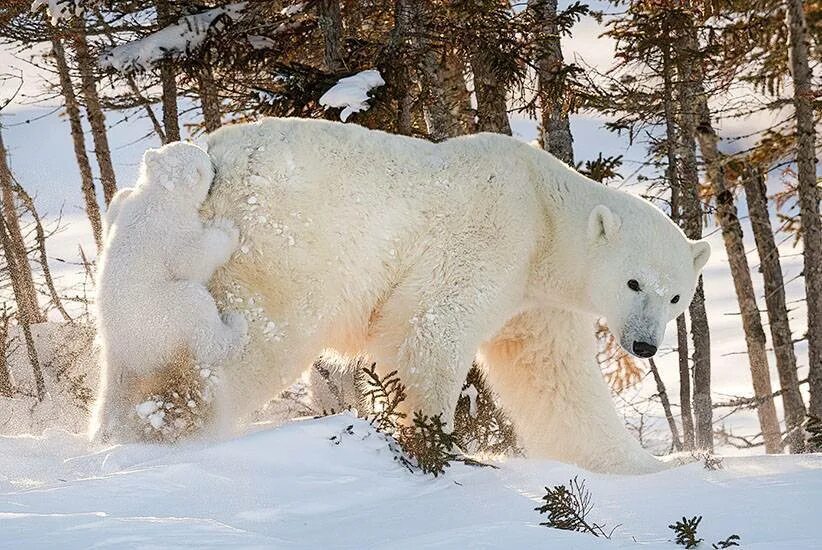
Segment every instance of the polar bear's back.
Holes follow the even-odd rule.
[[[300,119],[267,119],[257,123],[225,127],[209,138],[209,151],[216,170],[215,184],[205,206],[205,214],[223,216],[235,221],[241,229],[243,244],[240,252],[218,275],[212,288],[218,296],[231,291],[231,285],[255,289],[275,327],[281,325],[280,315],[301,315],[331,323],[333,319],[346,318],[337,325],[357,325],[356,318],[368,317],[373,305],[392,288],[405,269],[433,251],[455,250],[452,237],[468,226],[488,225],[485,234],[507,231],[523,236],[521,242],[530,246],[533,240],[526,235],[536,224],[536,200],[522,195],[533,192],[526,163],[513,158],[519,147],[531,148],[503,136],[479,135],[438,144],[366,129],[355,125]]]
[[[531,191],[526,167],[499,149],[529,147],[504,136],[483,135],[436,144],[423,140],[371,130],[356,125],[292,118],[281,119],[271,118],[257,123],[225,127],[209,138],[209,153],[217,171],[210,204],[213,213],[235,219],[254,242],[266,241],[292,260],[291,267],[298,261],[316,273],[316,255],[342,256],[354,241],[363,267],[391,259],[378,257],[384,251],[393,249],[385,241],[402,243],[424,232],[445,232],[450,224],[456,228],[491,209],[499,213],[507,197],[518,216],[522,216],[522,195]],[[311,258],[301,254],[301,242],[310,244]]]

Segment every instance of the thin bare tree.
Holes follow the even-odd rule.
[[[573,141],[570,129],[568,111],[565,105],[565,76],[563,55],[560,42],[560,31],[557,21],[557,0],[529,0],[527,9],[532,11],[536,20],[543,24],[537,35],[538,55],[535,61],[538,81],[538,93],[540,100],[540,139],[542,147],[567,164],[574,166]]]
[[[180,140],[177,99],[176,68],[169,60],[160,64],[160,74],[164,133],[167,143]],[[173,23],[174,16],[169,0],[156,0],[155,4],[158,27],[162,28]]]
[[[806,412],[799,386],[795,352],[789,320],[780,258],[768,212],[765,178],[762,170],[754,166],[745,164],[741,169],[741,178],[744,187],[751,226],[753,231],[760,260],[760,269],[764,282],[765,299],[772,341],[781,388],[787,435],[785,439],[791,451],[795,453],[804,451],[805,447],[802,426]]]
[[[703,212],[699,194],[699,179],[696,155],[697,101],[696,77],[697,61],[694,54],[695,49],[689,27],[681,27],[672,29],[678,35],[673,44],[673,56],[677,70],[677,79],[674,84],[677,102],[677,126],[679,130],[677,143],[682,225],[687,236],[692,239],[702,238]],[[710,331],[705,306],[703,278],[700,274],[694,296],[689,308],[693,346],[693,404],[695,419],[695,442],[698,449],[713,450],[713,440],[711,383]]]
[[[28,259],[28,249],[20,227],[17,203],[15,199],[13,177],[7,158],[7,153],[2,134],[2,126],[0,126],[0,202],[2,202],[2,214],[6,224],[10,249],[14,252],[16,260],[15,264],[17,271],[15,278],[17,291],[15,293],[18,309],[24,313],[26,319],[31,323],[38,323],[46,320],[40,308],[36,289],[31,268]]]
[[[56,35],[56,30],[52,28],[53,37],[51,41],[53,54],[60,83],[60,89],[69,121],[74,151],[81,178],[81,187],[85,203],[85,211],[91,227],[97,249],[102,249],[102,226],[100,209],[97,200],[96,191],[91,166],[87,153],[81,119],[80,108],[71,78],[68,62],[61,38]]]
[[[773,392],[766,346],[766,339],[757,303],[743,238],[743,230],[738,217],[733,190],[727,184],[723,157],[718,148],[719,137],[714,129],[700,70],[698,66],[694,72],[696,96],[695,103],[698,113],[697,138],[706,169],[707,178],[716,200],[715,216],[721,230],[740,311],[755,396],[760,399],[757,411],[767,453],[777,453],[782,451],[781,432],[774,402],[770,396]],[[697,45],[694,29],[691,44]]]
[[[89,50],[85,25],[84,21],[78,20],[71,26],[71,37],[81,81],[81,89],[88,120],[91,127],[95,154],[100,172],[106,206],[110,203],[117,189],[115,173],[113,167],[107,133],[105,117],[97,90],[97,81],[94,71],[95,62]]]
[[[809,387],[810,393],[809,414],[822,418],[822,217],[820,213],[820,194],[816,173],[813,75],[809,61],[809,36],[803,0],[785,0],[787,14],[786,21],[789,38],[789,55],[794,94],[793,99],[796,121],[798,189],[803,247],[805,291],[808,314],[808,331]]]

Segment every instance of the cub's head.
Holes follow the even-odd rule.
[[[596,206],[590,213],[588,221],[586,266],[590,269],[589,300],[596,312],[606,318],[609,327],[623,349],[636,356],[646,358],[654,355],[663,339],[666,325],[686,310],[693,297],[699,275],[710,255],[710,246],[705,240],[695,241],[688,240],[680,229],[661,212],[645,201],[635,200],[618,213],[603,205]]]
[[[207,196],[214,177],[214,170],[209,155],[202,149],[190,143],[182,142],[175,142],[156,149],[149,149],[144,154],[141,166],[141,173],[138,185],[144,189],[155,189],[186,200],[199,207]]]

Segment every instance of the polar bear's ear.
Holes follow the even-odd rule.
[[[691,247],[695,271],[700,272],[707,262],[711,254],[711,245],[705,240],[700,240],[698,241],[691,241]]]
[[[619,231],[621,226],[621,219],[606,206],[602,205],[598,205],[592,211],[589,217],[588,224],[588,235],[591,242],[604,242],[613,239]]]

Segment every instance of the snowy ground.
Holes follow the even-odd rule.
[[[382,438],[365,423],[343,415],[312,420],[298,420],[277,428],[258,426],[258,431],[228,442],[173,447],[131,445],[92,450],[81,437],[54,430],[42,436],[0,437],[0,548],[176,547],[415,548],[552,548],[563,549],[609,548],[675,548],[668,525],[683,516],[704,515],[699,534],[709,543],[739,533],[745,549],[820,548],[812,528],[822,501],[822,455],[726,458],[723,471],[707,471],[698,463],[643,477],[596,475],[550,461],[512,459],[499,463],[499,469],[455,465],[439,478],[411,473],[394,461]],[[539,526],[540,517],[534,510],[547,485],[563,484],[577,474],[587,479],[595,506],[590,519],[617,528],[611,541]],[[353,435],[343,435],[338,445],[329,440],[353,423]]]

